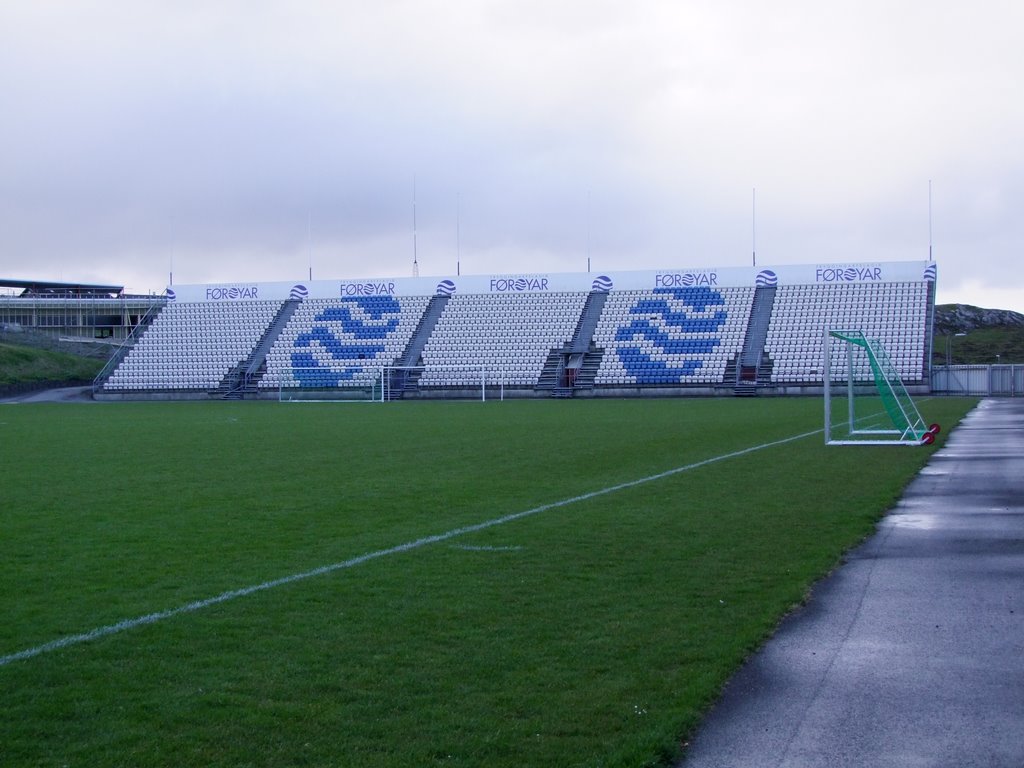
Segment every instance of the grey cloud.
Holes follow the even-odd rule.
[[[758,188],[758,260],[769,263],[923,258],[927,253],[927,180],[934,179],[934,237],[940,265],[940,300],[969,284],[1022,287],[1014,266],[1022,234],[1014,214],[1022,200],[1024,113],[1015,94],[1024,66],[1013,32],[1024,20],[1016,3],[983,3],[967,12],[952,3],[870,2],[841,7],[805,2],[715,4],[446,2],[318,3],[116,4],[95,0],[72,5],[16,4],[0,8],[0,69],[18,75],[0,81],[5,118],[0,124],[0,273],[99,279],[146,289],[162,287],[172,263],[181,280],[284,279],[313,267],[320,277],[409,273],[412,251],[412,179],[417,183],[417,250],[425,274],[455,269],[457,205],[463,268],[474,271],[583,269],[588,255],[605,269],[748,263],[752,246],[751,188]]]

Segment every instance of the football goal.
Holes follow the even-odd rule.
[[[278,400],[282,402],[386,402],[401,399],[406,392],[427,387],[439,396],[486,400],[489,388],[492,394],[504,399],[502,380],[491,375],[484,364],[467,364],[463,365],[431,366],[428,375],[426,366],[379,365],[339,370],[317,367],[307,368],[293,367],[278,379],[277,388]]]
[[[830,445],[919,445],[932,443],[939,430],[939,424],[926,425],[881,341],[866,337],[862,331],[825,330],[823,337],[823,350],[825,441]]]
[[[381,400],[381,389],[379,368],[366,368],[358,370],[334,370],[322,367],[292,367],[278,377],[277,388],[278,400],[282,402],[372,402]]]
[[[420,390],[444,393],[451,397],[486,400],[489,386],[500,398],[504,399],[502,378],[494,376],[485,364],[472,363],[456,365],[432,365],[428,367],[420,365],[391,365],[382,367],[380,375],[382,401],[400,399],[405,392]]]

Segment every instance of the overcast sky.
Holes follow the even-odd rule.
[[[1024,2],[1000,1],[660,0],[340,0],[336,2],[81,0],[0,0],[0,277],[125,284],[132,292],[162,291],[173,269],[175,284],[305,279],[409,276],[415,251],[421,275],[586,271],[589,258],[594,271],[750,265],[755,247],[758,265],[928,259],[930,234],[939,268],[939,300],[1024,311],[1024,98]]]

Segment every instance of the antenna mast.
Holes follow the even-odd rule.
[[[752,265],[756,267],[756,186],[752,190]]]
[[[413,242],[414,258],[412,271],[413,277],[419,277],[419,268],[417,256],[417,231],[416,208],[416,178],[414,174],[413,179],[412,212],[413,220]]]
[[[586,199],[585,221],[586,229],[586,242],[587,264],[587,272],[591,272],[591,236],[590,225],[591,195],[590,190],[588,187]]]
[[[929,244],[928,249],[928,258],[929,262],[933,261],[932,219],[932,182],[929,178],[928,185],[928,240]]]
[[[172,236],[172,244],[169,262],[169,285],[173,286],[174,257],[177,247],[177,230],[173,216],[171,220]]]

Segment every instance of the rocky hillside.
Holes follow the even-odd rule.
[[[1011,311],[986,309],[964,304],[949,304],[945,305],[937,305],[935,309],[935,331],[937,335],[965,333],[975,330],[996,328],[1009,329],[1024,329],[1024,315]]]
[[[935,332],[933,348],[933,364],[1024,364],[1024,315],[1013,311],[984,309],[969,305],[954,304],[935,306]]]

